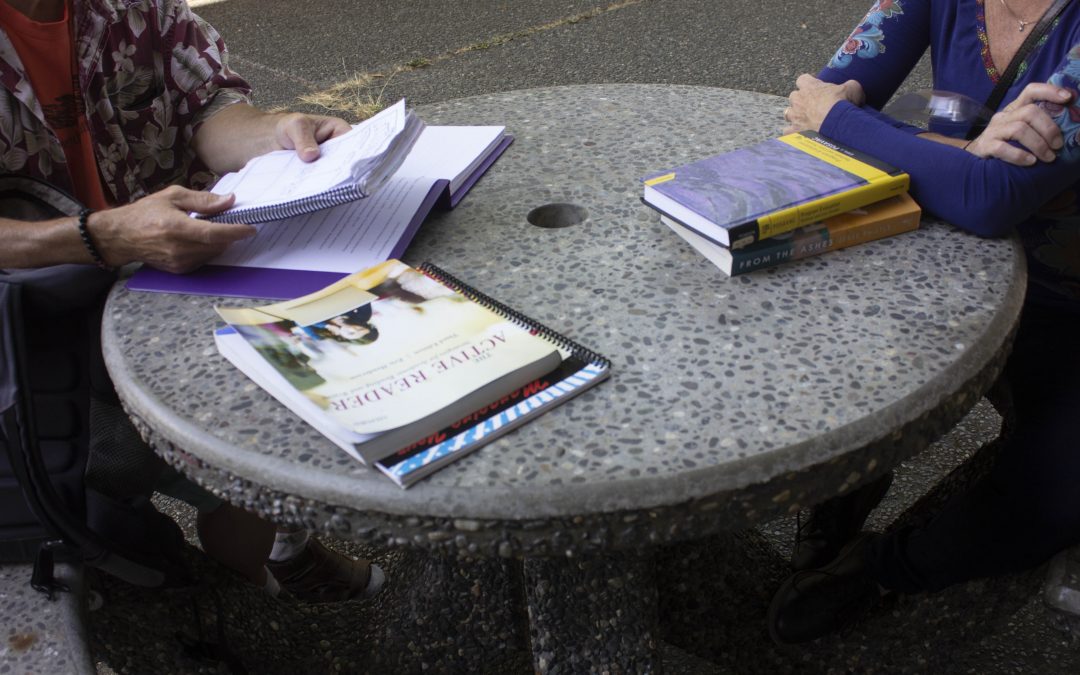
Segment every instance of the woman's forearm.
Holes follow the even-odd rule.
[[[954,146],[954,142],[939,142],[895,128],[878,117],[842,101],[832,109],[822,125],[823,134],[907,171],[911,177],[911,193],[927,211],[964,229],[983,236],[1000,236],[1010,231],[1012,227],[1031,216],[1039,207],[1074,183],[1076,167],[1062,160],[1030,166],[1016,166],[997,159],[981,159]]]

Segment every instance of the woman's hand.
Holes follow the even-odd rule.
[[[785,134],[810,129],[818,132],[825,118],[836,103],[847,100],[857,106],[862,106],[865,101],[865,94],[860,83],[854,80],[849,80],[839,85],[824,82],[809,74],[803,74],[798,77],[795,90],[789,95],[789,107],[783,112],[788,125],[785,129]]]
[[[992,117],[986,129],[964,148],[969,152],[983,158],[993,157],[1016,165],[1027,166],[1034,164],[1039,160],[1051,163],[1056,157],[1056,153],[1063,145],[1063,137],[1060,129],[1047,112],[1037,103],[1045,101],[1061,105],[1069,102],[1071,95],[1067,90],[1045,83],[1031,83],[1025,87],[1020,96]],[[1015,141],[1024,147],[1015,146],[1008,141]]]

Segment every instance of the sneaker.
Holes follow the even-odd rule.
[[[298,600],[310,603],[321,603],[374,598],[385,584],[385,575],[382,569],[364,559],[355,560],[327,548],[314,537],[310,537],[307,545],[302,552],[290,560],[279,562],[269,561],[266,566],[278,581],[283,589]]]
[[[828,500],[813,508],[809,519],[804,523],[800,520],[797,527],[795,544],[792,553],[790,564],[793,570],[807,570],[821,568],[834,559],[845,545],[854,539],[861,529],[871,511],[881,502],[893,480],[893,474],[889,472],[871,482],[848,493]]]
[[[864,533],[846,546],[834,560],[821,569],[798,571],[788,578],[775,594],[768,610],[767,618],[770,636],[778,645],[798,644],[819,638],[851,625],[879,604],[886,593],[866,569],[866,557],[869,547],[880,535]]]

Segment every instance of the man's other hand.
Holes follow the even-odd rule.
[[[190,217],[191,212],[213,215],[228,209],[234,202],[233,195],[220,195],[173,186],[124,206],[93,213],[87,221],[87,226],[106,263],[111,266],[119,266],[131,262],[143,262],[156,268],[175,273],[191,271],[222,252],[231,243],[254,235],[256,230],[251,225],[218,223]]]
[[[193,149],[206,166],[219,175],[240,169],[253,157],[282,149],[295,150],[303,161],[310,162],[319,156],[319,143],[350,131],[351,127],[344,119],[300,113],[266,113],[246,104],[236,104],[227,107],[204,122],[192,139]]]
[[[344,134],[351,130],[351,126],[341,118],[295,113],[290,113],[279,118],[275,128],[275,137],[278,144],[284,149],[295,149],[299,157],[307,163],[319,158],[319,144],[327,140]]]

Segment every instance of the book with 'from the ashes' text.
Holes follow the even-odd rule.
[[[920,223],[921,208],[909,195],[904,194],[827,219],[823,222],[805,226],[738,249],[724,247],[666,216],[660,216],[663,223],[729,276],[741,275],[756,270],[778,266],[787,262],[884,238],[917,229]]]

